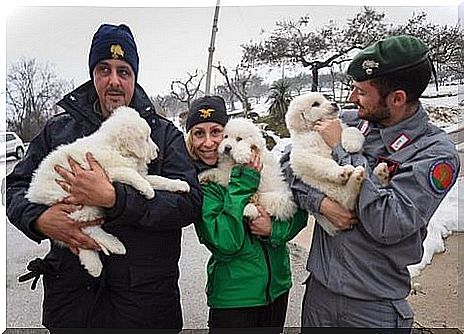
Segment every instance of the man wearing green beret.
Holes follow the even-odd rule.
[[[420,39],[410,36],[394,36],[377,42],[358,53],[351,62],[347,72],[354,80],[349,100],[358,106],[358,111],[347,111],[342,114],[343,121],[349,125],[358,127],[364,133],[365,141],[362,154],[349,154],[341,147],[341,128],[339,120],[322,121],[317,129],[332,150],[332,156],[340,165],[351,164],[355,166],[363,165],[366,169],[366,176],[354,211],[347,210],[318,191],[304,184],[293,176],[288,164],[285,169],[287,177],[299,205],[314,214],[317,220],[322,215],[342,230],[334,236],[330,236],[316,223],[307,268],[311,275],[307,281],[302,313],[302,327],[338,327],[401,328],[401,332],[409,333],[413,323],[413,311],[406,299],[410,292],[412,282],[407,266],[420,262],[423,254],[423,242],[427,234],[427,226],[432,216],[455,181],[460,165],[457,151],[445,132],[430,123],[428,116],[419,99],[429,83],[433,68],[428,56],[428,48]],[[388,168],[388,180],[381,180],[371,172],[381,163],[385,163]]]

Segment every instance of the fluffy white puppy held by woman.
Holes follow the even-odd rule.
[[[59,146],[46,157],[34,172],[26,197],[31,202],[48,205],[53,205],[69,196],[55,180],[60,179],[59,174],[54,170],[54,166],[59,165],[70,170],[68,159],[70,157],[80,164],[82,168],[89,169],[89,165],[85,157],[86,153],[90,152],[104,169],[110,181],[117,181],[132,186],[148,199],[152,199],[155,195],[154,189],[178,192],[188,192],[190,188],[187,182],[180,180],[173,180],[157,175],[148,175],[148,164],[157,157],[158,147],[152,140],[150,136],[151,130],[148,124],[134,109],[127,107],[118,107],[102,124],[96,132],[86,137],[80,138],[72,143]],[[97,242],[105,254],[125,254],[126,250],[124,244],[114,236],[106,232],[99,226],[83,227],[83,231]],[[79,249],[80,262],[90,274],[95,277],[100,276],[103,266],[98,253],[93,250]],[[69,216],[76,221],[91,221],[104,216],[102,207],[84,205],[82,209],[72,212]],[[62,245],[60,241],[54,241]]]
[[[240,164],[244,164],[250,161],[253,151],[256,151],[260,156],[263,166],[259,185],[256,193],[252,200],[244,209],[244,216],[250,217],[252,220],[257,218],[259,214],[258,210],[254,203],[258,204],[264,208],[270,215],[279,219],[289,219],[295,214],[297,207],[293,200],[293,196],[289,187],[285,181],[278,160],[266,147],[265,140],[257,126],[247,119],[241,118],[235,118],[228,121],[224,129],[223,139],[218,148],[219,159],[217,168],[213,168],[199,174],[199,178],[200,182],[204,182],[213,181],[225,187],[228,186],[231,171],[233,166]]]

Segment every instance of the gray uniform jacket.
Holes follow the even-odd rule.
[[[332,292],[346,296],[365,300],[388,299],[403,299],[410,293],[410,276],[406,266],[420,262],[423,252],[422,243],[426,236],[428,222],[450,188],[454,184],[459,167],[459,157],[454,145],[444,131],[431,124],[425,110],[420,106],[416,114],[410,118],[396,125],[385,128],[358,119],[355,111],[346,112],[341,116],[347,124],[359,127],[366,136],[362,154],[349,155],[339,146],[332,151],[333,158],[340,164],[365,165],[367,172],[367,178],[364,182],[360,193],[356,211],[359,221],[352,230],[344,231],[330,237],[317,223],[315,230],[307,266],[312,275]],[[289,166],[287,151],[282,158],[284,170],[299,205],[318,217],[320,201],[325,196],[294,177]],[[386,161],[389,165],[391,176],[388,187],[382,187],[377,178],[371,171],[381,161]]]

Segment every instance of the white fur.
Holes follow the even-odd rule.
[[[26,196],[31,202],[52,205],[62,200],[69,195],[54,181],[61,178],[59,174],[55,172],[54,166],[59,165],[70,170],[67,157],[71,157],[86,169],[90,169],[85,156],[86,152],[91,152],[107,174],[111,181],[116,181],[130,185],[141,192],[148,200],[155,196],[154,189],[181,192],[188,192],[190,188],[187,182],[180,180],[172,180],[156,175],[147,175],[147,164],[157,158],[158,147],[150,137],[151,130],[148,124],[135,110],[128,107],[120,107],[112,113],[110,117],[102,123],[101,127],[94,134],[78,139],[72,143],[59,146],[44,159],[34,173]],[[105,254],[125,254],[126,250],[123,244],[114,236],[106,232],[99,226],[83,227],[84,232],[94,239],[101,247]],[[97,251],[79,249],[80,261],[92,276],[97,277],[101,274],[102,264]],[[85,206],[69,215],[74,221],[88,221],[103,217],[103,211],[100,207]]]
[[[331,157],[332,150],[325,142],[319,133],[314,130],[315,122],[324,119],[334,119],[338,117],[338,107],[329,101],[320,93],[312,92],[297,97],[291,101],[286,117],[286,125],[290,133],[292,148],[290,156],[290,163],[295,175],[307,184],[312,186],[323,192],[329,197],[334,199],[347,209],[354,209],[357,198],[363,181],[365,177],[365,172],[362,166],[355,167],[351,165],[339,166]],[[348,152],[353,153],[361,150],[364,142],[364,136],[358,129],[342,124],[342,146]],[[330,235],[334,235],[338,229],[327,220],[318,221],[321,225]]]
[[[258,127],[249,120],[242,118],[234,118],[227,123],[224,130],[224,138],[218,148],[219,156],[218,167],[203,172],[198,176],[201,182],[213,181],[227,187],[229,182],[230,174],[231,170],[234,165],[247,163],[250,159],[252,155],[252,150],[256,150],[259,152],[263,166],[260,181],[257,192],[252,200],[258,202],[270,215],[280,219],[288,219],[292,217],[296,211],[297,207],[293,200],[293,196],[289,187],[285,181],[277,158],[266,148],[265,141]],[[256,206],[250,202],[245,208],[244,215],[254,219],[259,215]]]
[[[373,173],[378,177],[380,184],[384,187],[388,186],[389,182],[389,171],[387,163],[383,162],[381,162],[374,168]]]

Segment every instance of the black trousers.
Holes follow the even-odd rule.
[[[251,331],[256,332],[275,333],[279,333],[283,332],[288,302],[289,292],[287,292],[280,296],[271,304],[263,306],[236,308],[218,309],[220,308],[210,308],[208,321],[209,333],[233,333],[229,330],[233,328],[247,328]]]

